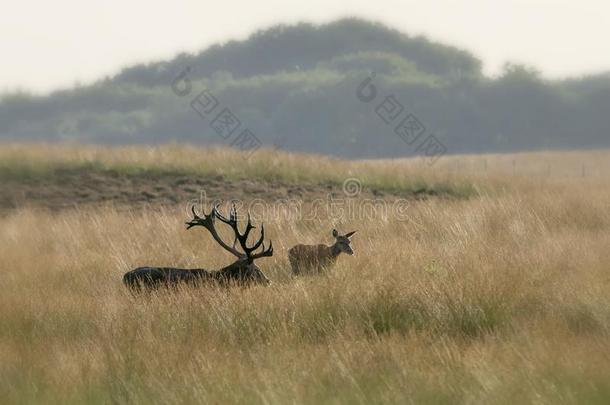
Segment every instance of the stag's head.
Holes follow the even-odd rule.
[[[256,228],[251,221],[250,215],[248,212],[246,226],[243,232],[239,231],[237,209],[232,204],[228,218],[222,215],[218,210],[218,206],[214,207],[210,214],[206,215],[205,212],[200,216],[196,213],[194,205],[192,208],[193,219],[187,223],[187,229],[197,226],[201,226],[207,229],[218,244],[237,258],[237,261],[223,270],[223,276],[230,280],[242,283],[254,283],[269,284],[270,282],[263,272],[255,265],[254,261],[259,258],[266,257],[271,257],[273,254],[273,246],[270,240],[269,245],[266,249],[264,241],[265,234],[264,225],[261,225],[260,234],[258,240],[251,245],[248,245],[248,237],[251,231]],[[234,234],[233,247],[226,243],[220,236],[215,227],[216,219],[230,227]],[[240,250],[235,246],[239,244]]]
[[[256,284],[267,285],[271,284],[271,282],[258,266],[253,263],[249,263],[246,261],[241,262],[237,261],[231,268],[237,275],[231,278],[238,280],[238,283],[243,284]]]
[[[353,255],[354,253],[350,245],[351,241],[350,238],[357,232],[355,231],[350,232],[344,235],[340,235],[336,229],[333,229],[332,234],[335,239],[335,245],[339,250],[341,252],[345,253],[349,255]]]

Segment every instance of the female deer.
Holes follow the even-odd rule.
[[[293,274],[297,275],[308,273],[320,273],[327,269],[331,268],[335,263],[338,257],[342,252],[352,256],[354,253],[350,245],[351,242],[350,237],[357,232],[355,230],[344,235],[340,235],[336,229],[333,229],[332,234],[335,239],[335,244],[328,246],[323,244],[315,245],[306,245],[300,244],[293,247],[287,251]]]

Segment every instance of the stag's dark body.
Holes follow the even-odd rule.
[[[126,273],[123,278],[125,285],[132,289],[147,288],[155,288],[161,286],[176,286],[180,284],[185,284],[193,286],[208,282],[213,282],[223,286],[232,284],[239,285],[244,285],[256,283],[263,284],[269,284],[269,280],[265,277],[257,276],[262,273],[255,264],[249,264],[245,259],[234,263],[217,271],[209,271],[205,269],[186,269],[163,267],[140,267]],[[255,267],[248,270],[249,266]]]

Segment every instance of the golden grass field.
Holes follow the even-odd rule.
[[[274,257],[256,261],[273,283],[270,287],[163,290],[144,296],[131,296],[120,281],[124,272],[141,265],[219,268],[233,261],[202,228],[185,231],[185,204],[118,207],[109,202],[48,211],[41,203],[3,210],[0,216],[0,403],[81,404],[129,403],[158,404],[223,403],[264,404],[361,403],[610,404],[610,152],[553,152],[512,155],[450,156],[429,167],[417,159],[357,162],[263,150],[246,161],[236,152],[224,149],[205,150],[180,146],[116,148],[30,145],[0,146],[0,171],[4,182],[19,182],[36,177],[44,180],[60,167],[111,169],[121,172],[176,171],[195,177],[221,176],[227,183],[249,177],[266,183],[340,184],[347,177],[360,179],[365,190],[375,187],[389,192],[388,201],[423,186],[447,191],[446,195],[410,199],[406,217],[332,218],[321,213],[311,220],[266,217],[265,228],[275,247]],[[285,250],[297,243],[331,243],[331,228],[354,230],[354,257],[340,257],[337,266],[324,276],[292,279]]]

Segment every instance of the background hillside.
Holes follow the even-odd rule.
[[[382,25],[354,19],[347,19],[321,26],[306,24],[274,27],[254,33],[247,40],[212,46],[196,55],[180,54],[172,60],[131,67],[91,85],[55,92],[45,96],[33,96],[26,93],[4,94],[0,102],[0,140],[72,141],[118,144],[182,142],[202,144],[233,144],[246,127],[260,140],[261,146],[354,157],[406,156],[416,154],[419,142],[433,133],[450,153],[608,147],[610,143],[610,126],[607,117],[610,100],[610,74],[559,81],[544,80],[534,69],[508,64],[500,78],[489,78],[482,74],[480,61],[468,52],[417,37],[412,37]],[[394,127],[408,114],[413,114],[425,129],[417,141],[409,144],[394,133]],[[209,123],[226,107],[241,123],[234,133],[219,135]],[[404,106],[404,111],[387,125],[375,110],[389,95]],[[218,101],[217,107],[203,118],[191,108],[191,101],[205,89]],[[374,71],[373,83],[378,94],[372,102],[364,102],[358,96],[361,83]],[[175,79],[188,68],[189,85]]]

